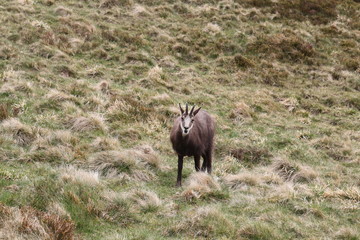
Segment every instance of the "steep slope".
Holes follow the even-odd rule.
[[[0,239],[7,239],[260,239],[329,238],[360,239],[360,231],[356,226],[360,224],[360,151],[360,4],[356,1],[251,0],[213,1],[104,0],[100,1],[50,0],[0,0],[0,154]],[[213,178],[203,174],[194,174],[193,159],[187,159],[184,169],[186,184],[182,189],[175,188],[177,162],[169,141],[169,131],[178,112],[177,105],[180,101],[199,105],[212,114],[217,121],[217,129]]]

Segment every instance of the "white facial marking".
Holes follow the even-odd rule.
[[[193,125],[192,123],[192,119],[188,116],[186,116],[184,120],[182,120],[180,125],[182,130],[182,136],[185,136],[189,134],[191,129],[192,129]]]

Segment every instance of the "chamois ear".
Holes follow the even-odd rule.
[[[198,109],[194,111],[193,116],[194,116],[200,111],[201,107],[198,108]]]
[[[182,109],[180,102],[179,104],[179,108],[181,112],[181,114],[182,116],[184,112],[183,107]]]

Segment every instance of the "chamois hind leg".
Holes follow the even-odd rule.
[[[206,155],[202,155],[203,159],[203,165],[202,163],[201,171],[205,172],[206,171],[207,163],[207,159]]]
[[[197,172],[200,171],[200,156],[199,155],[195,155],[194,157],[195,165],[195,169]]]
[[[206,166],[208,174],[211,174],[212,170],[212,153],[211,151],[206,154],[207,160]]]
[[[178,168],[177,181],[176,186],[179,187],[181,186],[182,176],[183,160],[183,156],[179,155],[178,156]]]

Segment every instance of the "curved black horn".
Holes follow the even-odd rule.
[[[182,108],[180,103],[179,102],[179,106],[181,113],[182,115],[184,112],[183,108]]]
[[[193,111],[195,107],[195,105],[191,108],[190,115],[194,114],[193,113]]]
[[[188,104],[186,102],[186,116],[188,113]]]
[[[193,114],[194,116],[200,111],[201,107],[200,107],[196,110],[195,110]]]

